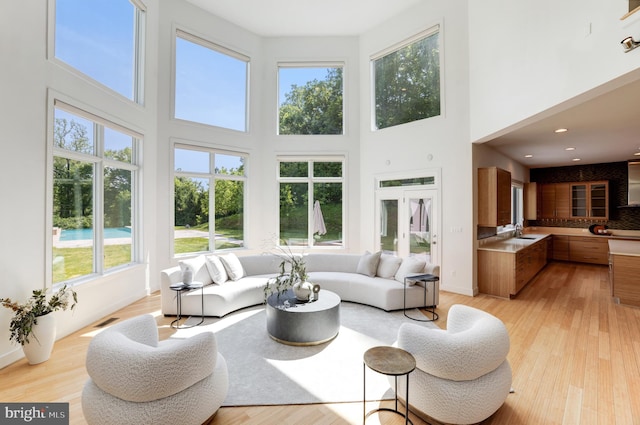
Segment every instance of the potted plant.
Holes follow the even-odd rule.
[[[2,306],[11,309],[15,313],[10,323],[10,339],[21,345],[30,364],[36,364],[45,361],[49,358],[55,339],[55,317],[49,313],[60,310],[74,309],[77,303],[77,293],[65,284],[47,300],[46,289],[34,290],[31,297],[23,304],[17,303],[8,298],[0,299]]]
[[[286,248],[282,246],[278,246],[279,253],[274,254],[282,260],[279,266],[279,274],[275,277],[269,279],[264,287],[265,301],[274,293],[282,295],[289,289],[293,290],[298,300],[303,301],[308,301],[312,292],[313,285],[307,281],[308,277],[306,270],[306,266],[303,254],[294,254],[287,244]]]

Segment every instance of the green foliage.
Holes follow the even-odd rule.
[[[376,127],[380,129],[430,117],[440,115],[440,72],[438,38],[436,33],[379,59],[374,62],[375,78],[375,105]]]
[[[315,79],[301,87],[294,84],[285,96],[285,100],[280,107],[279,116],[279,134],[284,135],[334,135],[343,133],[343,75],[342,68],[329,68],[325,80]]]

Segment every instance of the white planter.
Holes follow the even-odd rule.
[[[307,281],[303,282],[298,281],[294,284],[292,288],[294,293],[296,297],[299,301],[309,301],[311,293],[313,292],[313,284]]]
[[[52,351],[56,336],[56,325],[55,316],[50,313],[46,315],[37,317],[37,324],[33,326],[31,335],[29,337],[29,343],[23,345],[23,351],[30,364],[39,364],[49,359]]]

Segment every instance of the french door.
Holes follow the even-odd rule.
[[[379,189],[376,194],[377,199],[376,218],[378,225],[379,235],[377,243],[378,249],[388,254],[396,255],[400,257],[417,256],[424,258],[428,262],[437,264],[439,247],[437,238],[439,226],[437,202],[437,190],[419,189],[410,189],[402,187]]]

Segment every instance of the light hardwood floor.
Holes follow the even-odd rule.
[[[484,424],[640,424],[640,309],[616,304],[611,299],[606,266],[579,265],[574,263],[552,262],[514,299],[508,300],[481,295],[474,298],[443,292],[440,297],[438,326],[445,327],[447,312],[451,305],[461,303],[488,311],[503,320],[510,330],[511,350],[508,357],[513,370],[513,386],[515,393],[509,395],[505,404]],[[82,387],[87,377],[84,365],[86,347],[97,328],[90,326],[57,342],[51,359],[41,365],[29,366],[24,359],[0,370],[0,401],[70,402],[71,424],[84,424],[80,400]],[[209,423],[213,425],[322,424],[362,424],[362,403],[357,403],[295,406],[222,408]],[[157,293],[109,316],[123,319],[150,312],[156,314],[162,339],[173,332],[168,326],[172,318],[163,318],[159,312],[159,294]],[[369,417],[367,424],[398,424],[405,422],[398,416],[386,413]],[[415,425],[427,423],[412,416]]]

